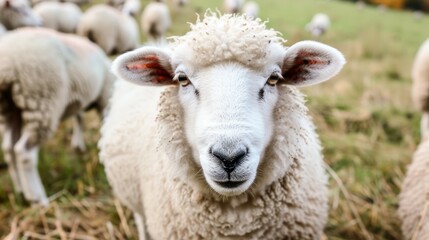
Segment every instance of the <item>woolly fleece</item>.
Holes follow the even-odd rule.
[[[128,82],[118,81],[111,102],[111,108],[101,130],[101,138],[99,143],[101,160],[105,167],[106,174],[115,194],[124,204],[143,217],[146,233],[152,239],[320,239],[327,219],[327,178],[324,171],[320,143],[304,102],[304,97],[294,86],[278,85],[279,98],[274,110],[274,132],[271,142],[268,146],[258,168],[258,174],[250,189],[240,195],[232,197],[221,196],[212,190],[205,180],[200,167],[195,162],[185,136],[184,127],[183,111],[178,98],[178,87],[150,87],[136,86]],[[266,29],[265,24],[259,20],[250,21],[247,17],[227,15],[219,17],[215,14],[207,13],[204,19],[191,26],[192,31],[181,37],[173,38],[172,48],[173,60],[179,58],[195,68],[223,61],[235,61],[255,69],[262,68],[269,57],[282,58],[279,54],[285,52],[282,45],[284,41],[273,29]]]
[[[36,138],[31,143],[40,144],[51,136],[56,129],[60,120],[69,116],[79,113],[92,104],[97,105],[100,110],[104,109],[111,94],[111,88],[115,77],[109,71],[110,63],[100,48],[83,38],[66,34],[62,34],[52,30],[40,28],[23,28],[10,33],[0,38],[0,134],[6,121],[9,107],[14,105],[22,110],[22,117],[26,128],[34,131]],[[4,99],[7,91],[11,92],[13,104]]]

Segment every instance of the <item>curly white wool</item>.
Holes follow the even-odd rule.
[[[182,44],[181,48],[186,49],[192,57],[192,63],[197,66],[202,66],[211,64],[215,62],[234,60],[253,68],[260,68],[266,63],[269,55],[267,52],[268,46],[275,43],[282,44],[286,42],[281,36],[279,32],[272,29],[267,29],[265,23],[259,19],[250,22],[248,16],[235,16],[231,14],[227,14],[217,17],[216,13],[211,12],[207,12],[202,20],[198,17],[196,23],[190,25],[191,30],[183,36],[177,37],[172,37],[173,41],[172,46],[177,47]]]

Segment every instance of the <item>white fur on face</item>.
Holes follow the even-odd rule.
[[[215,191],[223,195],[237,195],[247,190],[255,179],[258,166],[265,149],[271,138],[273,127],[272,119],[274,106],[278,97],[276,87],[266,84],[267,80],[274,71],[280,71],[279,66],[273,65],[259,72],[247,68],[240,64],[229,62],[230,63],[215,64],[193,73],[188,73],[184,67],[180,65],[175,72],[185,72],[193,83],[180,89],[180,100],[185,113],[185,127],[187,138],[193,150],[194,157],[201,166],[207,182]],[[235,152],[242,151],[246,152],[245,156],[237,164],[234,170],[228,174],[222,166],[222,162],[211,153],[216,150],[226,155],[234,155]],[[218,182],[243,182],[239,186],[231,188],[223,187]]]

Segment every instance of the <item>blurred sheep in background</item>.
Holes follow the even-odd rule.
[[[134,49],[138,46],[140,37],[137,23],[135,19],[131,16],[123,13],[117,9],[107,5],[95,5],[88,9],[82,16],[79,23],[77,31],[78,35],[86,37],[101,47],[107,55],[112,55],[119,54]]]
[[[82,133],[83,126],[81,115],[85,110],[93,107],[102,112],[106,106],[110,96],[114,78],[110,71],[110,64],[109,60],[98,46],[81,37],[68,34],[64,34],[45,28],[26,28],[11,32],[0,38],[0,131],[2,138],[2,150],[16,192],[23,192],[26,200],[44,205],[49,203],[37,169],[39,147],[53,135],[62,119],[73,117],[75,122],[72,140],[74,147],[83,150],[85,146]]]
[[[318,37],[322,36],[327,31],[330,26],[330,20],[329,16],[323,13],[318,13],[314,15],[311,21],[311,22],[306,25],[306,30],[310,32],[313,36]]]
[[[41,18],[37,15],[34,12],[31,8],[29,2],[25,0],[0,0],[0,21],[4,26],[7,30],[12,30],[20,27],[31,26],[35,27],[36,26],[42,26],[43,23]]]
[[[75,33],[80,19],[82,14],[82,12],[78,6],[72,3],[52,2],[42,2],[34,7],[34,12],[42,18],[43,22],[43,26],[49,28],[54,29],[61,32],[70,33]]]
[[[31,5],[34,6],[35,6],[43,2],[66,2],[75,4],[80,6],[82,5],[91,3],[91,0],[31,0]]]
[[[248,1],[250,2],[246,2],[243,7],[243,14],[244,14],[251,17],[256,18],[258,17],[259,13],[259,7],[258,3],[257,3],[253,1]]]
[[[167,5],[162,2],[150,2],[145,8],[142,14],[141,19],[141,23],[142,31],[147,37],[148,41],[154,43],[163,43],[165,37],[166,31],[170,28],[171,24],[170,12]]]
[[[244,3],[244,0],[224,0],[223,4],[224,12],[227,13],[239,13],[241,10]]]
[[[135,17],[137,17],[141,10],[141,4],[140,0],[126,0],[121,10],[123,14],[129,15]]]

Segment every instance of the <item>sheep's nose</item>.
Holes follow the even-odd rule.
[[[231,173],[241,162],[241,161],[248,153],[248,148],[244,148],[245,150],[242,148],[231,153],[229,151],[228,153],[222,149],[217,149],[211,148],[210,150],[210,154],[217,159],[220,160],[222,167],[227,173]]]

